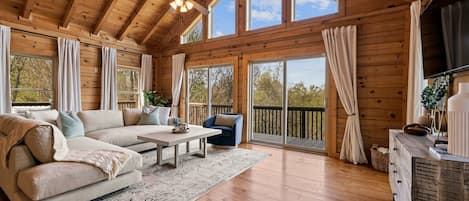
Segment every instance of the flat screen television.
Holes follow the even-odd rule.
[[[450,70],[461,70],[469,67],[469,0],[432,0],[427,6],[421,16],[421,28],[422,40],[423,56],[424,74],[425,78],[433,77],[437,74],[441,74]]]

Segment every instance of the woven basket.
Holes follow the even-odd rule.
[[[388,173],[389,154],[390,153],[383,153],[378,151],[378,145],[374,143],[370,150],[371,152],[371,160],[372,166],[374,169],[379,171]]]

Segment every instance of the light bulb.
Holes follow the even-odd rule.
[[[184,1],[182,0],[175,0],[176,5],[178,6],[182,6],[184,3]]]
[[[187,5],[183,5],[182,7],[181,5],[180,12],[184,13],[188,11],[187,7],[185,6]]]
[[[186,6],[188,10],[191,10],[193,8],[194,4],[192,2],[186,1]]]
[[[176,11],[177,7],[176,1],[175,3],[174,1],[170,3],[170,6],[174,9],[175,9]]]

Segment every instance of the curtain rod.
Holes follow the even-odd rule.
[[[24,33],[38,36],[51,39],[58,40],[58,38],[59,37],[50,35],[39,33],[38,33],[30,31],[23,30],[11,27],[11,30],[15,32]],[[90,46],[98,48],[102,48],[103,46],[98,45],[86,42],[85,42],[78,40],[79,42],[88,46]],[[116,48],[117,51],[129,53],[134,54],[144,54],[139,52],[135,52],[124,50],[123,50]]]

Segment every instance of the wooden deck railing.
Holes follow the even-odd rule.
[[[128,101],[127,102],[121,101],[119,102],[118,103],[118,109],[122,111],[123,109],[130,108],[136,108],[137,106],[137,102],[133,101],[132,102]]]
[[[311,140],[324,140],[325,120],[325,107],[288,107],[287,132],[287,137],[294,137]],[[282,133],[281,124],[282,126],[282,107],[278,106],[254,106],[252,124],[254,133],[259,133],[271,135],[276,135],[280,136]],[[190,104],[189,122],[193,124],[202,125],[204,121],[208,118],[208,106],[205,104]],[[231,105],[212,105],[212,114],[219,114],[233,111]]]

